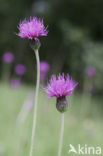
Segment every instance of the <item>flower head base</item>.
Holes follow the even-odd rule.
[[[65,96],[57,98],[56,107],[58,111],[62,113],[66,111],[67,111],[68,108],[68,104]]]
[[[31,18],[33,17],[30,17],[30,20],[28,20],[24,19],[24,20],[20,22],[18,27],[19,31],[18,36],[22,38],[27,38],[31,40],[38,40],[38,37],[41,36],[47,36],[48,31],[47,30],[47,26],[46,29],[43,23],[43,18],[41,21],[39,18],[35,17]]]
[[[50,80],[46,88],[44,88],[45,92],[47,93],[48,97],[55,97],[53,96],[57,97],[57,99],[56,108],[59,110],[57,111],[64,112],[67,110],[68,106],[67,99],[66,101],[66,96],[72,94],[73,91],[77,85],[77,83],[69,77],[69,75],[68,73],[66,77],[65,78],[64,74],[59,74],[57,78],[56,75],[53,75]]]

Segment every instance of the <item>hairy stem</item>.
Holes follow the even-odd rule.
[[[64,113],[62,113],[61,116],[61,127],[60,136],[59,145],[58,152],[58,156],[61,156],[62,150],[63,139],[64,129]]]
[[[35,95],[34,108],[33,122],[32,132],[31,141],[30,151],[30,155],[28,156],[32,156],[33,152],[34,143],[35,131],[36,127],[37,113],[37,109],[38,95],[39,91],[40,77],[40,66],[39,53],[37,49],[36,48],[35,52],[37,64],[37,77],[36,88]]]

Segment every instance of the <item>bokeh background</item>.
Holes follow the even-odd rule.
[[[41,70],[41,84],[45,85],[51,74],[68,73],[79,83],[77,88],[73,96],[68,98],[69,106],[70,104],[69,110],[66,114],[64,143],[63,150],[65,156],[68,155],[69,143],[73,144],[76,148],[78,144],[85,144],[97,146],[97,145],[101,146],[103,138],[102,134],[103,124],[103,108],[102,104],[103,96],[103,0],[63,0],[0,0],[0,74],[0,146],[0,156],[9,156],[13,155],[18,156],[28,155],[31,132],[32,115],[33,111],[32,109],[35,90],[36,70],[36,63],[35,56],[31,48],[27,39],[20,39],[16,34],[18,31],[17,26],[20,21],[31,16],[36,16],[44,19],[44,22],[48,27],[49,32],[47,37],[40,38],[41,43],[42,45],[40,49],[40,59],[48,64],[48,69],[46,73]],[[38,156],[49,155],[49,156],[56,155],[58,144],[60,121],[60,115],[55,108],[55,99],[47,99],[45,93],[40,89],[39,101],[40,105],[38,111],[39,113],[37,129],[36,146],[35,152]]]

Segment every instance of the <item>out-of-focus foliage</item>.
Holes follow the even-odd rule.
[[[1,25],[0,34],[0,58],[5,51],[12,51],[15,55],[15,61],[12,65],[11,70],[11,78],[14,74],[14,69],[13,71],[14,64],[19,63],[24,63],[27,67],[27,73],[24,78],[28,82],[32,82],[35,76],[35,59],[33,51],[30,48],[27,40],[20,39],[19,37],[14,34],[17,32],[17,26],[19,21],[26,17],[33,16],[43,17],[44,19],[45,25],[49,25],[48,30],[49,28],[49,33],[47,37],[41,38],[42,46],[40,50],[40,56],[41,60],[46,60],[50,63],[51,67],[51,73],[65,72],[69,72],[80,84],[80,88],[82,88],[85,77],[85,68],[90,65],[95,67],[97,72],[95,79],[95,84],[98,91],[103,91],[103,84],[102,80],[103,74],[103,61],[102,63],[103,57],[103,0],[62,0],[56,0],[58,1],[52,0],[35,0],[37,1],[29,0],[0,0],[0,18],[1,22],[0,27]],[[2,77],[3,64],[0,59],[0,74]]]

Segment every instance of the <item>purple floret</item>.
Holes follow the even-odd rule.
[[[52,76],[48,84],[47,85],[46,89],[45,87],[44,89],[47,94],[48,97],[54,97],[54,96],[58,98],[61,97],[66,96],[72,94],[73,90],[74,90],[78,83],[73,80],[72,81],[72,77],[71,79],[68,73],[66,77],[65,78],[64,74],[59,74],[56,78],[56,75],[52,75]]]
[[[38,37],[41,36],[47,36],[48,32],[47,29],[48,28],[44,26],[43,19],[42,20],[36,17],[30,17],[30,20],[25,19],[19,23],[18,30],[19,28],[19,33],[17,35],[22,38],[27,38],[32,40],[35,39],[33,40],[38,40]]]

